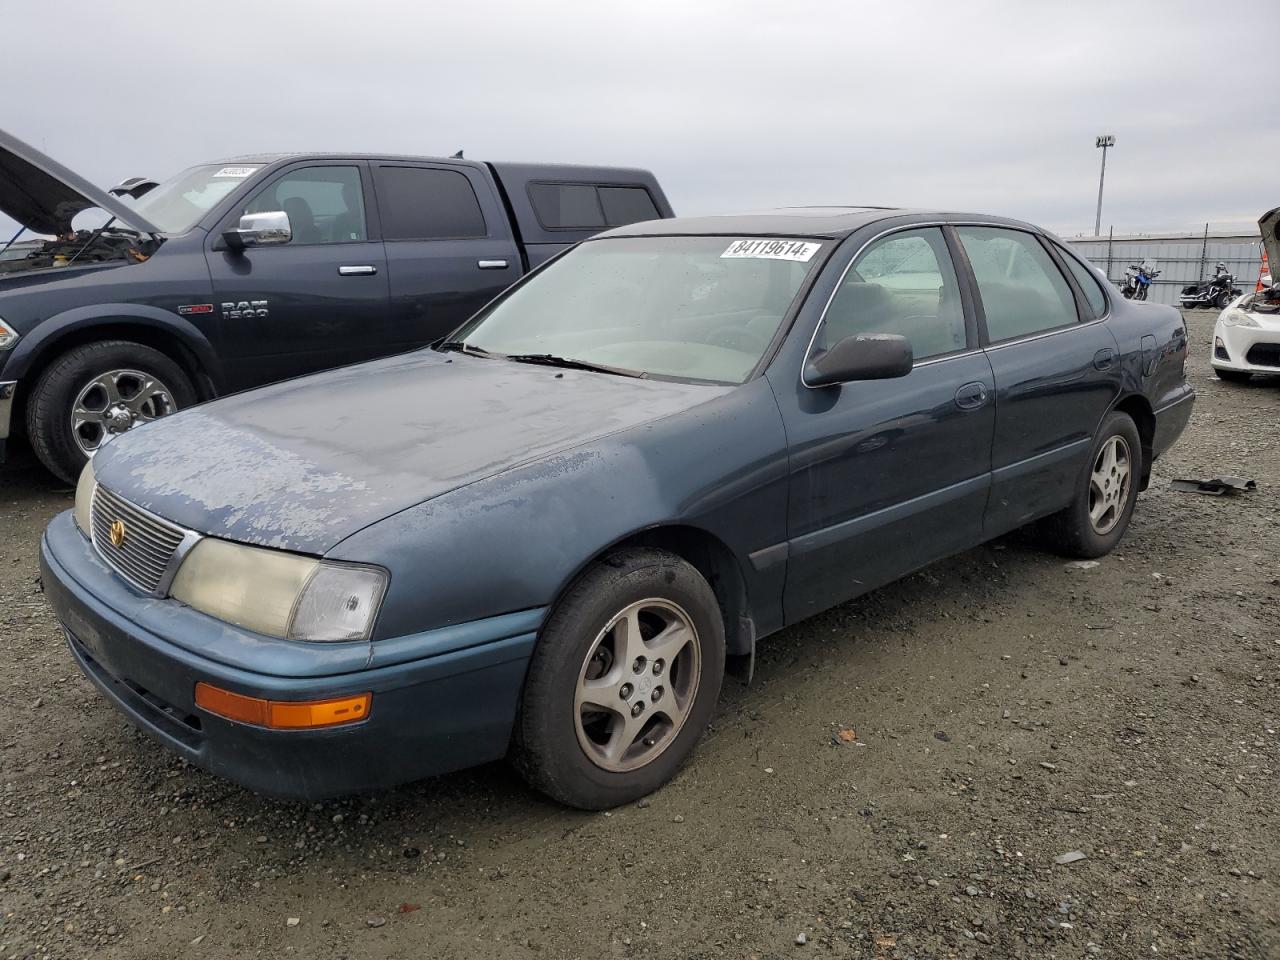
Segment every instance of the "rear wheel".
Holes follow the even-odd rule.
[[[1252,378],[1252,371],[1244,371],[1215,368],[1214,372],[1219,379],[1231,383],[1243,383],[1247,382]]]
[[[529,668],[513,752],[514,762],[531,785],[561,802],[584,809],[604,809],[634,800],[657,789],[674,775],[688,757],[713,713],[723,674],[725,654],[724,628],[718,604],[708,582],[685,560],[662,550],[622,550],[589,569],[567,592],[544,625]]]
[[[27,429],[34,452],[49,470],[67,482],[74,482],[85,462],[105,444],[136,426],[166,416],[196,402],[195,392],[188,377],[174,361],[156,349],[133,342],[116,340],[88,344],[72,349],[53,362],[38,379],[27,404]]]
[[[1107,417],[1095,438],[1087,468],[1084,472],[1071,505],[1045,520],[1043,526],[1052,547],[1072,557],[1093,558],[1109,553],[1121,539],[1129,523],[1134,507],[1143,466],[1141,440],[1133,420],[1126,413],[1114,412]]]

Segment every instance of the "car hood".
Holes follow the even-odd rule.
[[[709,401],[733,388],[639,379],[423,350],[227,397],[134,430],[100,450],[94,461],[97,478],[104,486],[140,506],[185,527],[223,538],[319,555],[367,525],[452,490],[618,431],[634,428]]]
[[[1263,244],[1266,251],[1273,282],[1280,282],[1280,206],[1266,213],[1260,218],[1259,223]]]
[[[72,232],[72,220],[79,212],[96,207],[134,227],[148,233],[158,233],[158,229],[132,209],[34,148],[0,129],[0,211],[34,233],[61,236]]]

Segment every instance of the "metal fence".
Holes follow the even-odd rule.
[[[1255,288],[1261,261],[1261,239],[1258,233],[1212,232],[1207,226],[1200,234],[1182,233],[1139,235],[1076,236],[1063,238],[1078,252],[1104,271],[1109,279],[1118,286],[1122,283],[1128,267],[1152,258],[1161,274],[1155,281],[1148,298],[1159,303],[1177,304],[1182,287],[1211,277],[1218,262],[1224,262],[1228,271],[1236,276],[1236,285],[1247,292]]]

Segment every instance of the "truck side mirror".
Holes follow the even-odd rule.
[[[802,382],[808,387],[820,387],[855,381],[898,378],[906,376],[913,368],[913,351],[910,341],[903,335],[882,335],[852,336],[841,339],[829,348],[812,356],[805,365]]]
[[[222,234],[222,239],[232,251],[240,251],[250,247],[285,244],[292,240],[291,224],[287,213],[283,211],[272,211],[242,215],[238,227],[226,230]]]

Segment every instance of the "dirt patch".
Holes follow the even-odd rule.
[[[1120,550],[1091,569],[1072,568],[1017,535],[972,551],[768,639],[752,687],[728,684],[713,730],[679,779],[646,802],[602,815],[571,813],[534,797],[500,764],[367,798],[310,806],[266,800],[184,765],[135,732],[78,676],[37,586],[36,551],[42,526],[72,498],[22,455],[0,475],[0,798],[0,957],[459,957],[770,957],[812,954],[858,957],[1280,957],[1279,700],[1280,378],[1239,387],[1214,380],[1206,362],[1213,314],[1190,314],[1197,407],[1187,435],[1158,467]],[[1168,491],[1170,478],[1222,473],[1256,477],[1257,494],[1219,499]]]

